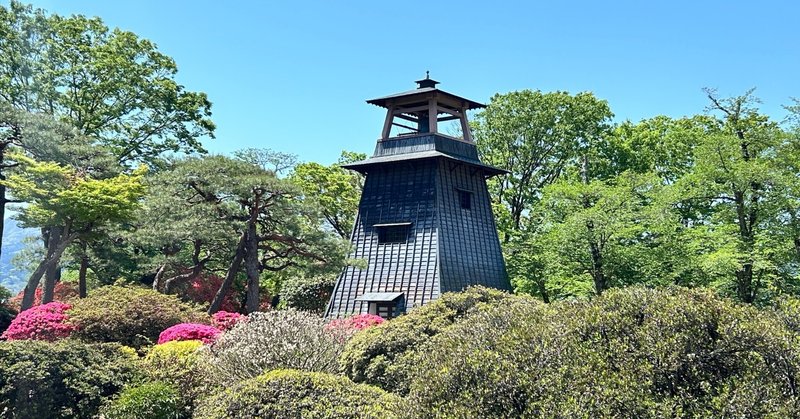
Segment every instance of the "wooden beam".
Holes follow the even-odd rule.
[[[473,142],[473,141],[469,125],[467,119],[466,114],[467,110],[465,106],[461,111],[461,117],[460,117],[462,129],[462,135],[464,140],[469,142]]]
[[[390,105],[388,109],[383,128],[381,139],[385,139],[389,138],[391,130],[392,122],[394,117],[393,113],[394,111],[394,107]]]
[[[392,125],[397,126],[415,131],[416,132],[418,132],[418,128],[416,128],[401,124],[394,122],[393,121]]]
[[[409,116],[402,114],[398,114],[394,116],[396,117],[394,118],[400,118],[411,122],[418,123],[419,121],[420,120],[416,117]]]

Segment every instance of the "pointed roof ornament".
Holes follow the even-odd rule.
[[[426,71],[426,75],[425,79],[421,79],[416,81],[418,85],[418,89],[427,88],[435,88],[435,86],[440,83],[439,82],[432,79],[430,79],[429,72],[430,71]]]

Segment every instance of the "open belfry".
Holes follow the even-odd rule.
[[[383,130],[371,158],[343,166],[364,174],[366,179],[351,240],[353,245],[352,258],[367,261],[366,266],[347,266],[339,276],[326,310],[326,317],[333,318],[369,313],[391,318],[436,299],[444,292],[457,291],[478,284],[505,290],[510,287],[490,203],[486,178],[506,174],[504,170],[481,163],[468,125],[467,111],[484,107],[484,105],[438,89],[438,82],[427,77],[417,81],[418,89],[366,101],[387,109]],[[446,121],[459,121],[462,138],[457,138],[440,132]]]

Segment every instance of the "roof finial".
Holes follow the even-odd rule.
[[[431,78],[429,76],[429,71],[426,71],[426,79],[427,79]]]
[[[418,84],[418,88],[435,88],[436,84],[440,83],[430,78],[429,71],[426,71],[426,76],[424,79],[418,80],[415,82]]]

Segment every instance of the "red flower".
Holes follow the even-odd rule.
[[[70,305],[55,301],[47,304],[35,306],[18,314],[4,333],[0,335],[0,339],[15,340],[36,340],[53,341],[67,337],[75,330],[75,326],[67,323],[68,317],[65,312],[72,307]]]
[[[220,311],[213,314],[212,317],[212,325],[218,329],[222,331],[226,331],[231,329],[234,325],[240,321],[246,320],[246,317],[239,313],[230,312],[224,311]]]
[[[182,323],[170,327],[161,332],[158,340],[158,344],[174,341],[197,340],[201,340],[204,344],[208,344],[214,342],[220,333],[220,330],[212,326],[194,323]]]

